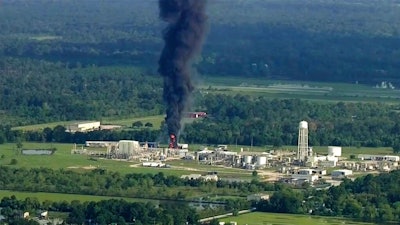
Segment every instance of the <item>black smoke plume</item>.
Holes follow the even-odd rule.
[[[163,33],[163,37],[165,44],[160,57],[158,71],[164,78],[164,85],[163,98],[166,105],[166,116],[165,120],[169,134],[173,134],[178,135],[181,128],[181,121],[184,111],[187,107],[188,100],[194,89],[191,79],[191,68],[193,57],[200,52],[206,30],[206,25],[207,17],[205,13],[205,8],[207,0],[159,0],[160,18],[169,24]]]

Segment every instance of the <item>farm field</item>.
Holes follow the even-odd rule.
[[[305,215],[283,214],[275,213],[253,212],[254,213],[242,214],[243,215],[229,217],[218,220],[226,223],[224,224],[228,224],[232,221],[236,221],[238,225],[299,225],[321,224],[325,225],[342,225],[346,224],[357,225],[374,225],[374,223],[370,223],[358,222],[340,218],[330,217],[309,216]]]

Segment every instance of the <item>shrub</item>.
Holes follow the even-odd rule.
[[[11,165],[16,165],[18,163],[16,159],[12,158],[14,159],[11,159],[10,164]]]

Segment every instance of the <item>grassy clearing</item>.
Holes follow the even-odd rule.
[[[153,129],[159,129],[161,126],[162,121],[163,121],[165,116],[163,115],[155,115],[157,116],[136,117],[120,119],[116,118],[105,118],[101,120],[101,124],[122,125],[120,126],[127,127],[131,127],[133,122],[140,121],[144,124],[148,122],[153,124]],[[72,124],[77,122],[79,121],[59,121],[61,122],[56,122],[39,124],[23,126],[14,127],[11,129],[16,130],[42,130],[47,127],[52,128],[57,127],[55,126],[61,125],[65,127],[70,124]]]
[[[135,118],[118,119],[106,118],[102,120],[102,124],[106,124],[121,125],[127,127],[131,127],[133,122],[141,121],[143,124],[143,125],[149,122],[153,124],[153,128],[155,129],[159,129],[161,126],[162,121],[164,121],[165,115],[158,115],[154,116],[151,116]]]
[[[9,197],[13,195],[16,196],[17,199],[22,200],[29,197],[30,198],[37,198],[39,202],[42,202],[48,200],[48,201],[59,202],[64,201],[71,202],[71,201],[79,199],[79,201],[83,202],[92,201],[97,201],[113,199],[121,199],[125,200],[129,202],[152,202],[157,203],[160,201],[154,200],[141,199],[131,198],[112,197],[100,196],[88,195],[68,194],[58,193],[36,192],[21,192],[4,190],[0,190],[0,199],[5,197]]]
[[[18,154],[16,144],[6,144],[0,145],[0,165],[4,165],[17,168],[35,168],[44,167],[54,169],[68,169],[76,171],[88,171],[89,169],[100,168],[107,169],[105,170],[120,172],[121,174],[134,173],[146,173],[155,174],[159,172],[162,172],[167,175],[173,175],[177,176],[186,175],[194,173],[205,173],[208,171],[218,171],[221,177],[228,177],[228,178],[240,175],[243,179],[252,175],[247,171],[230,168],[224,168],[213,166],[199,165],[195,162],[191,161],[185,161],[177,162],[171,161],[172,167],[170,168],[154,168],[142,167],[139,162],[130,162],[122,160],[114,160],[91,158],[85,155],[71,154],[72,144],[33,143],[23,143],[23,149],[42,149],[55,148],[57,149],[53,155],[24,155]],[[10,165],[11,159],[17,159],[17,165]],[[134,167],[131,165],[137,165]]]
[[[313,224],[336,225],[348,224],[357,225],[373,225],[373,223],[369,223],[357,222],[345,219],[340,218],[328,217],[322,217],[302,215],[286,214],[270,213],[255,212],[251,213],[245,214],[238,216],[225,218],[219,220],[228,224],[232,221],[236,221],[238,225],[246,225],[244,224],[251,225],[308,225]]]
[[[397,104],[399,99],[400,94],[400,90],[385,89],[375,88],[371,86],[359,84],[339,83],[329,83],[302,81],[289,81],[269,80],[261,78],[248,78],[244,79],[240,77],[221,77],[209,76],[204,79],[203,85],[198,88],[203,91],[210,93],[241,94],[270,97],[271,98],[294,98],[324,102],[336,102],[340,101],[363,102],[383,102]]]

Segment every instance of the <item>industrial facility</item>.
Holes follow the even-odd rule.
[[[348,159],[342,156],[342,146],[328,146],[325,153],[315,153],[309,144],[308,139],[308,125],[307,121],[301,121],[298,125],[298,142],[297,151],[277,150],[272,150],[261,152],[244,151],[243,148],[239,151],[230,151],[229,146],[223,144],[211,149],[207,147],[193,151],[189,151],[189,144],[177,143],[177,138],[174,134],[170,134],[168,147],[162,149],[157,142],[140,142],[133,140],[107,141],[86,141],[86,144],[80,148],[74,147],[71,151],[72,154],[83,154],[93,157],[99,157],[110,159],[126,160],[139,163],[138,165],[145,167],[160,168],[171,167],[165,162],[169,160],[193,160],[205,165],[239,168],[252,171],[256,170],[268,177],[268,181],[278,181],[296,185],[302,185],[306,182],[312,185],[316,183],[326,182],[324,180],[339,180],[346,177],[350,177],[355,173],[364,173],[370,171],[388,172],[399,168],[400,157],[393,155],[373,155],[361,154],[356,158]],[[183,179],[199,179],[197,175],[185,175]],[[203,176],[202,180],[214,180],[209,177],[205,178]],[[327,170],[333,171],[327,175]]]

